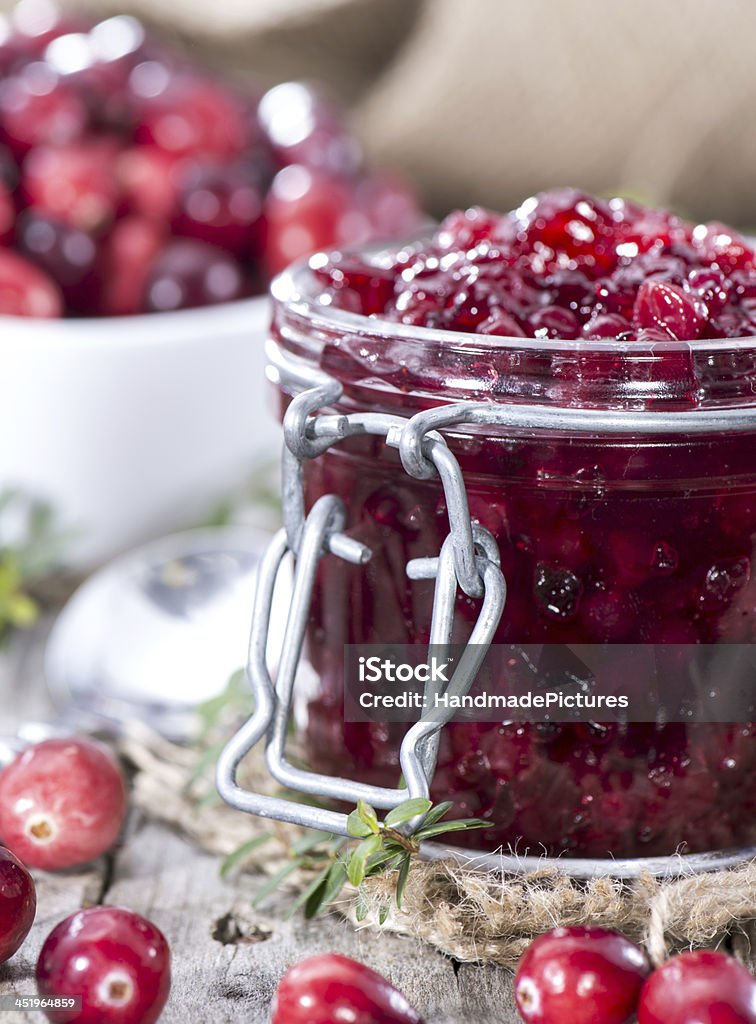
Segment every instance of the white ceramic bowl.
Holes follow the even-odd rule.
[[[270,314],[267,298],[254,298],[207,308],[131,317],[51,321],[0,317],[0,490],[11,486],[51,501],[61,525],[75,532],[67,552],[69,565],[85,569],[139,542],[196,521],[250,481],[259,463],[275,458],[280,436],[266,389],[264,343]]]

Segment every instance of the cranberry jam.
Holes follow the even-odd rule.
[[[727,417],[756,408],[756,258],[747,241],[723,224],[697,225],[622,199],[603,201],[568,189],[529,198],[515,213],[499,215],[478,208],[449,215],[430,240],[376,256],[333,253],[289,271],[274,284],[274,342],[280,359],[329,373],[344,385],[339,411],[372,410],[409,416],[423,408],[464,400],[521,404],[554,410],[554,428],[459,427],[445,433],[466,480],[472,516],[496,536],[509,591],[496,643],[750,643],[755,637],[756,429],[689,433],[636,429],[644,415],[715,410]],[[471,838],[470,845],[579,856],[648,856],[731,848],[756,842],[756,747],[753,724],[500,724],[453,723],[443,730],[432,796],[455,801],[456,815],[489,818],[494,827]],[[403,726],[343,723],[343,644],[428,642],[433,583],[407,579],[407,560],[437,554],[449,529],[441,486],[407,477],[395,451],[374,437],[359,437],[304,465],[308,505],[325,493],[337,493],[347,505],[347,529],[375,552],[366,567],[351,566],[330,556],[321,563],[311,617],[309,656],[321,687],[310,704],[306,740],[315,769],[395,786]],[[636,427],[626,433],[573,432],[560,425],[559,411],[572,408],[631,413]],[[477,615],[478,603],[463,596],[457,601],[457,641],[465,638]],[[294,392],[283,380],[282,409]]]

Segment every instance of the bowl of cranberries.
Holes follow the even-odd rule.
[[[334,378],[343,392],[328,412],[409,416],[463,401],[484,405],[475,423],[462,416],[443,433],[464,477],[471,518],[495,536],[507,587],[506,604],[494,638],[525,669],[524,645],[654,645],[666,681],[681,678],[674,649],[700,648],[707,679],[727,697],[729,683],[713,667],[723,644],[751,644],[756,637],[756,459],[756,254],[746,239],[724,224],[699,225],[622,198],[604,200],[566,188],[537,195],[506,215],[475,208],[449,215],[430,238],[382,252],[330,252],[300,263],[275,281],[271,352],[279,377],[282,415],[306,379]],[[479,835],[457,834],[456,843],[573,859],[573,870],[598,871],[606,860],[646,858],[752,848],[756,840],[756,724],[735,716],[733,721],[450,722],[441,733],[432,797],[453,800],[458,817],[483,817],[492,826]],[[311,698],[305,736],[313,770],[390,787],[400,776],[399,752],[405,726],[343,720],[344,666],[339,652],[345,644],[428,644],[434,603],[433,585],[406,574],[410,559],[436,557],[449,531],[448,503],[438,478],[410,475],[395,448],[362,431],[303,464],[307,510],[328,493],[344,501],[347,532],[373,552],[364,569],[331,558],[316,579],[310,612],[308,657],[321,687]],[[460,591],[455,608],[454,642],[469,640],[481,606]],[[645,687],[652,681],[641,667],[633,683]]]
[[[15,486],[52,502],[62,523],[78,532],[69,553],[73,562],[93,562],[161,530],[191,522],[249,479],[257,456],[270,454],[278,432],[265,412],[263,355],[268,279],[295,258],[327,245],[403,236],[418,223],[418,205],[404,181],[365,168],[358,143],[336,103],[308,83],[284,83],[271,88],[220,78],[146,33],[139,20],[123,15],[101,21],[57,10],[46,0],[23,0],[0,25],[0,369],[4,385],[0,431],[14,443],[1,446],[0,486]]]

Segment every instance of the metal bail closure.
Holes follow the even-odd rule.
[[[220,797],[241,811],[347,836],[347,814],[243,789],[236,780],[240,761],[265,737],[267,767],[272,777],[288,790],[354,804],[361,799],[381,809],[391,809],[408,798],[427,797],[434,776],[440,731],[453,715],[453,707],[437,710],[433,699],[427,699],[428,710],[405,734],[399,757],[407,788],[390,789],[303,770],[288,762],[285,747],[293,704],[295,680],[301,659],[316,572],[320,559],[329,554],[359,565],[370,559],[370,550],[342,532],[346,516],[343,503],[336,495],[323,495],[305,516],[302,460],[315,458],[344,438],[361,434],[381,436],[400,449],[406,470],[417,477],[438,474],[443,485],[451,528],[438,557],[412,560],[406,568],[411,579],[434,578],[435,583],[430,642],[434,648],[450,644],[458,588],[469,596],[483,599],[469,642],[444,690],[455,695],[465,695],[472,685],[501,619],[507,592],[496,543],[489,531],[471,522],[464,482],[457,462],[440,433],[427,434],[421,419],[380,414],[314,415],[323,404],[337,401],[341,390],[337,382],[326,379],[294,398],[285,417],[284,484],[284,527],[274,537],[261,563],[252,623],[247,672],[254,701],[254,713],[224,748],[217,765],[216,780]],[[274,681],[267,664],[273,596],[284,559],[290,552],[296,559],[289,612]],[[425,695],[432,698],[439,686],[430,672]],[[405,458],[404,450],[419,453],[418,459]]]

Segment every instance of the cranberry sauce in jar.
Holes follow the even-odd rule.
[[[506,216],[475,209],[447,217],[431,240],[377,256],[322,255],[280,277],[274,286],[273,352],[299,371],[323,370],[344,385],[339,411],[376,410],[409,416],[422,409],[462,400],[541,407],[554,413],[549,425],[534,429],[464,426],[444,432],[468,486],[471,516],[495,535],[509,591],[497,643],[750,643],[756,634],[756,257],[746,241],[722,224],[693,226],[668,213],[566,190],[540,195]],[[494,827],[470,837],[471,846],[555,854],[628,857],[723,849],[756,841],[756,728],[751,724],[527,724],[452,722],[442,732],[432,796],[455,801],[455,815],[489,818]],[[385,785],[397,784],[399,745],[406,726],[343,722],[343,644],[428,642],[434,583],[407,579],[409,559],[437,555],[449,526],[440,482],[410,478],[383,439],[364,436],[339,445],[304,465],[308,507],[322,494],[337,493],[347,507],[347,531],[374,551],[370,563],[359,568],[329,556],[321,563],[310,620],[309,657],[321,685],[310,705],[306,739],[312,768]],[[633,422],[626,432],[565,430],[562,410],[624,411]],[[717,430],[673,433],[645,428],[643,418],[706,412],[723,414]],[[480,603],[461,595],[457,603],[457,640],[475,621]],[[754,429],[727,430],[727,422],[753,408]],[[283,382],[282,409],[298,388]]]

